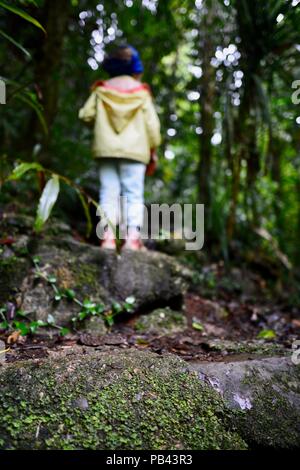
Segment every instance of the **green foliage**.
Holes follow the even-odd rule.
[[[31,56],[30,52],[26,49],[17,41],[12,37],[9,35],[4,31],[0,29],[0,35],[2,35],[5,39],[9,41],[20,50],[24,53],[24,55],[31,59],[32,56]]]
[[[10,331],[8,332],[16,331],[20,332],[20,336],[26,336],[32,334],[36,334],[39,328],[50,326],[55,326],[55,325],[51,318],[48,318],[48,321],[46,322],[40,320],[34,321],[31,320],[28,313],[24,312],[21,310],[16,310],[13,320],[8,319],[9,315],[7,306],[0,309],[0,317],[2,320],[0,323],[0,331]]]
[[[47,136],[48,132],[48,129],[47,124],[44,117],[43,110],[37,99],[36,94],[27,90],[22,90],[22,92],[18,90],[17,92],[13,92],[13,96],[18,100],[26,104],[28,107],[33,109],[36,114],[44,132]]]
[[[1,77],[1,78],[9,88],[10,92],[7,99],[8,105],[13,100],[18,101],[25,104],[25,106],[33,110],[37,117],[45,135],[49,134],[48,133],[48,129],[46,121],[43,112],[43,108],[38,99],[36,93],[30,90],[27,85],[22,85],[14,80],[10,79],[6,77]]]
[[[42,111],[43,109],[37,98],[36,92],[31,91],[26,84],[23,85],[11,79],[4,76],[0,76],[0,79],[6,83],[9,87],[13,87],[7,98],[8,104],[12,98],[23,103],[35,112],[45,134],[48,134],[48,128]],[[46,32],[40,22],[26,12],[15,5],[0,1],[0,8],[5,11],[5,10],[23,19],[46,33]],[[23,46],[17,39],[2,28],[0,28],[0,35],[21,52],[29,62],[32,60],[32,56],[28,49]],[[22,5],[32,5],[37,6],[35,0],[30,0],[26,1],[18,1]],[[6,129],[5,124],[4,125],[4,129]]]
[[[132,313],[134,309],[134,305],[136,301],[133,296],[127,297],[123,303],[113,302],[110,308],[105,307],[104,303],[96,303],[89,299],[84,299],[82,303],[76,296],[75,291],[71,289],[59,288],[57,285],[57,279],[52,275],[47,275],[41,270],[39,265],[40,261],[36,256],[33,260],[35,271],[35,277],[46,281],[52,288],[54,292],[54,299],[57,303],[63,299],[76,303],[80,308],[79,313],[72,318],[72,326],[75,330],[79,327],[81,323],[91,317],[97,316],[102,317],[108,326],[113,326],[115,322],[115,317],[124,313]],[[3,306],[0,310],[0,331],[19,331],[22,336],[33,335],[38,333],[39,329],[49,327],[56,328],[61,336],[67,335],[71,330],[66,327],[62,327],[56,324],[55,317],[51,314],[48,315],[46,322],[40,320],[32,321],[29,314],[20,310],[16,310],[14,318],[9,321],[8,308]]]
[[[62,58],[48,77],[40,78],[43,70],[48,70],[49,56],[44,56],[44,46],[37,39],[38,30],[20,16],[8,11],[3,16],[17,25],[21,21],[22,33],[15,34],[16,29],[0,20],[0,30],[6,35],[4,47],[0,48],[1,73],[7,78],[8,105],[2,108],[4,116],[0,124],[1,142],[0,157],[12,163],[18,158],[28,161],[47,159],[48,176],[55,174],[63,175],[80,186],[91,188],[96,195],[98,181],[95,167],[91,163],[90,151],[91,131],[80,124],[77,116],[94,80],[106,77],[101,67],[102,56],[118,43],[128,41],[139,49],[145,66],[144,81],[150,83],[162,123],[163,144],[160,150],[159,167],[155,177],[146,182],[146,202],[191,203],[198,202],[201,160],[205,158],[203,146],[203,114],[206,107],[210,110],[213,137],[218,139],[210,144],[211,166],[207,175],[210,204],[206,227],[210,230],[207,239],[217,247],[216,253],[228,262],[235,251],[228,228],[229,215],[234,212],[234,236],[243,247],[272,249],[271,243],[257,236],[256,228],[267,230],[289,262],[295,266],[300,260],[298,237],[300,216],[299,127],[299,107],[291,103],[292,83],[299,78],[299,6],[283,0],[234,0],[230,2],[203,0],[202,6],[193,0],[172,0],[147,3],[135,0],[131,7],[116,0],[91,1],[69,2],[70,8],[59,51],[53,50],[50,56]],[[209,90],[203,79],[203,57],[208,39],[210,43],[214,97],[212,104],[205,101]],[[45,27],[45,2],[13,2],[34,16]],[[80,190],[78,194],[87,222],[87,236],[93,231],[90,210],[92,203]],[[57,24],[57,30],[48,32],[48,43],[61,32]],[[68,195],[71,201],[65,212],[71,217],[75,199]],[[30,182],[24,182],[24,187],[31,191]]]
[[[5,181],[13,181],[20,180],[24,175],[30,171],[35,171],[51,175],[40,197],[34,226],[34,230],[39,233],[50,216],[53,208],[58,198],[60,190],[60,181],[62,181],[75,191],[78,196],[83,207],[87,222],[87,236],[90,235],[92,228],[91,216],[89,210],[89,205],[93,204],[97,209],[101,210],[99,204],[89,196],[80,188],[69,179],[61,175],[55,174],[41,166],[39,163],[34,162],[32,163],[19,163],[9,175],[5,179]]]
[[[76,303],[80,308],[79,313],[72,318],[72,323],[75,328],[90,317],[99,316],[104,319],[108,326],[112,326],[115,321],[115,317],[124,313],[133,313],[136,300],[134,296],[127,297],[124,302],[113,302],[110,308],[105,307],[104,303],[97,303],[89,299],[85,299],[82,301],[76,297],[76,292],[72,289],[58,287],[56,277],[50,274],[45,274],[40,267],[40,259],[37,257],[33,257],[33,262],[35,269],[35,277],[44,280],[50,285],[54,292],[54,300],[58,302],[64,299],[68,301]],[[65,331],[63,328],[59,327],[55,324],[55,320],[53,316],[49,314],[47,324],[60,329],[61,333]]]
[[[22,163],[18,165],[17,165],[7,179],[8,181],[13,180],[17,180],[19,179],[29,171],[34,170],[38,171],[42,171],[43,169],[41,165],[37,163]]]
[[[130,296],[122,303],[114,301],[110,308],[106,308],[104,304],[100,303],[95,303],[88,299],[85,299],[82,304],[75,296],[72,300],[81,306],[81,310],[77,316],[73,317],[72,321],[75,327],[82,322],[90,317],[99,316],[103,318],[106,323],[109,327],[113,326],[115,322],[115,317],[116,317],[124,313],[132,313],[134,310],[134,305],[136,301],[134,297]]]
[[[34,228],[37,233],[40,232],[44,224],[48,219],[53,207],[57,200],[59,193],[60,187],[59,183],[59,179],[57,175],[54,175],[47,183],[40,198],[38,207],[37,212],[36,220],[35,221]]]
[[[26,12],[15,6],[7,3],[1,0],[0,3],[0,7],[1,7],[19,16],[43,31],[45,34],[46,32],[42,25],[34,18]]]
[[[87,238],[89,238],[91,234],[93,227],[90,211],[90,201],[86,201],[80,190],[77,189],[77,193],[83,208],[87,223],[86,234]]]
[[[276,334],[273,330],[267,329],[263,329],[265,330],[260,331],[257,337],[259,338],[257,339],[272,340],[276,338]]]
[[[204,329],[203,325],[199,322],[195,320],[194,320],[192,324],[192,328],[198,331],[204,331]]]

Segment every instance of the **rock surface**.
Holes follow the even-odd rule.
[[[128,449],[220,449],[293,448],[300,448],[300,406],[299,367],[292,364],[290,358],[271,358],[248,361],[188,364],[171,354],[160,356],[153,353],[134,349],[126,350],[111,349],[105,353],[77,347],[74,351],[65,351],[48,359],[6,363],[0,365],[0,415],[0,448],[5,449]]]
[[[188,324],[186,316],[181,312],[174,311],[168,307],[156,309],[152,312],[146,315],[141,315],[135,323],[135,330],[139,333],[145,333],[157,335],[159,336],[184,331]]]
[[[5,343],[1,340],[0,341],[0,364],[5,362],[5,355],[6,347]]]
[[[300,365],[294,365],[290,357],[274,357],[261,359],[231,362],[201,363],[192,365],[193,370],[197,371],[200,379],[209,383],[223,397],[230,408],[244,411],[244,415],[238,415],[235,421],[241,436],[253,447],[290,448],[300,448]]]
[[[7,449],[181,449],[237,449],[266,447],[275,448],[300,448],[300,366],[294,365],[281,346],[258,341],[240,342],[223,339],[220,328],[216,339],[208,335],[217,331],[214,322],[206,322],[204,331],[208,336],[199,337],[195,345],[213,353],[224,352],[228,354],[227,362],[187,363],[172,355],[159,355],[149,352],[130,349],[131,343],[121,335],[108,333],[103,318],[91,317],[82,324],[85,330],[80,337],[81,345],[49,352],[50,359],[29,360],[8,364],[4,355],[5,345],[0,342],[0,448]],[[8,242],[0,251],[0,306],[8,302],[44,321],[52,314],[57,325],[68,326],[72,317],[80,312],[80,306],[71,300],[54,301],[54,291],[49,282],[36,276],[31,257],[38,256],[41,274],[55,277],[57,288],[73,290],[80,301],[85,299],[111,307],[113,301],[123,302],[129,296],[135,297],[134,309],[139,313],[154,311],[132,322],[137,335],[147,332],[156,336],[177,334],[185,330],[187,321],[183,314],[175,310],[180,309],[182,297],[192,276],[191,272],[169,256],[154,252],[138,253],[126,252],[121,255],[73,240],[69,226],[54,224],[38,239],[30,235],[31,221],[25,217],[23,221],[17,218],[10,220],[8,233],[0,226],[5,237],[12,235],[13,243]],[[211,310],[214,304],[206,299],[201,305]],[[222,318],[227,313],[219,309],[214,312],[216,317]],[[101,352],[89,348],[101,346]],[[264,357],[281,355],[286,357]]]
[[[62,357],[58,360],[30,361],[0,366],[0,449],[107,449],[111,450],[152,449],[246,449],[246,444],[235,431],[222,398],[208,385],[198,379],[194,372],[188,371],[186,364],[175,356],[170,355],[162,357],[152,353],[132,350],[124,352],[114,350],[107,353],[75,354]]]
[[[125,252],[120,255],[114,252],[105,250],[77,241],[64,231],[57,236],[52,235],[54,227],[50,236],[46,233],[43,237],[28,239],[28,247],[31,257],[35,256],[40,259],[40,268],[45,276],[54,276],[57,280],[57,287],[74,290],[77,298],[81,301],[88,299],[97,303],[103,303],[108,309],[115,300],[121,302],[131,295],[135,298],[134,309],[140,311],[150,311],[157,307],[171,306],[180,307],[190,273],[174,259],[166,255],[154,252]],[[1,277],[0,300],[1,304],[16,299],[19,308],[26,312],[31,312],[37,320],[45,321],[51,313],[58,325],[66,326],[74,315],[78,314],[80,310],[77,304],[63,299],[59,302],[54,302],[54,294],[53,289],[46,280],[36,278],[32,264],[26,253],[22,256],[14,256],[14,244],[12,244],[12,253],[8,258],[0,259],[0,273]],[[19,234],[16,238],[16,245],[20,238]]]

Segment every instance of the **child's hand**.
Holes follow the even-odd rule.
[[[158,157],[155,149],[151,149],[151,153],[150,160],[149,164],[147,165],[146,172],[146,176],[153,176],[157,168]]]

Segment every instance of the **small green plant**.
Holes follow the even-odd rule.
[[[21,84],[17,81],[12,80],[7,77],[0,76],[0,77],[10,88],[10,92],[7,98],[7,102],[13,99],[18,100],[25,104],[28,107],[32,108],[36,114],[39,120],[45,134],[48,134],[48,127],[44,115],[42,106],[39,101],[37,94],[31,90],[30,84],[26,83]],[[46,31],[39,21],[38,21],[24,10],[16,5],[11,5],[12,2],[8,2],[0,0],[0,12],[3,16],[3,12],[6,11],[10,14],[16,15],[42,31],[46,35]],[[25,60],[29,63],[33,60],[32,54],[29,51],[24,45],[20,43],[18,39],[9,35],[7,31],[0,28],[0,34],[1,40],[7,41],[23,55]],[[27,2],[19,2],[22,7],[25,3],[37,6],[35,0],[27,0]]]
[[[136,300],[133,296],[127,297],[124,302],[112,302],[111,306],[107,307],[102,303],[96,303],[89,299],[79,300],[76,296],[76,292],[72,289],[60,288],[57,284],[57,278],[52,274],[47,274],[43,272],[40,266],[40,257],[34,257],[32,261],[34,265],[34,274],[35,278],[41,279],[48,283],[53,290],[54,296],[53,298],[54,302],[59,302],[63,299],[75,303],[80,307],[78,314],[73,317],[71,323],[71,327],[76,331],[80,324],[91,317],[98,316],[103,318],[106,324],[110,327],[114,325],[115,321],[115,317],[123,313],[133,313]],[[0,331],[19,331],[21,336],[33,335],[37,333],[39,329],[47,327],[56,328],[61,336],[64,336],[71,332],[71,329],[57,325],[53,315],[49,314],[46,321],[38,320],[33,322],[30,318],[30,314],[20,310],[13,309],[13,314],[11,314],[9,306],[0,308]]]
[[[115,317],[123,313],[131,313],[133,312],[136,301],[134,296],[127,297],[124,302],[113,302],[110,308],[105,308],[104,303],[96,303],[90,299],[85,299],[82,301],[77,298],[74,289],[62,289],[57,286],[57,278],[51,274],[45,274],[40,267],[40,259],[34,256],[33,260],[35,277],[42,279],[48,283],[52,288],[54,292],[54,301],[58,302],[64,299],[74,302],[81,308],[78,314],[72,318],[73,327],[76,329],[79,324],[90,317],[99,316],[103,318],[108,326],[113,326],[115,321]],[[48,325],[55,327],[60,328],[62,334],[66,334],[69,330],[65,328],[58,327],[55,323],[54,319],[51,314],[48,317]]]
[[[271,340],[275,339],[276,337],[276,332],[274,330],[268,329],[263,329],[265,330],[260,331],[258,335],[257,336],[258,339]]]
[[[131,296],[131,297],[126,298],[124,302],[113,302],[110,308],[105,308],[105,305],[101,303],[95,303],[88,299],[85,299],[82,304],[77,298],[72,299],[81,306],[81,310],[78,315],[72,318],[73,325],[76,327],[78,323],[82,322],[90,317],[99,316],[103,318],[106,324],[110,327],[114,325],[115,321],[115,317],[123,313],[132,313],[134,309],[135,298]]]
[[[0,309],[0,316],[1,320],[0,325],[0,331],[19,331],[22,337],[31,334],[35,334],[39,328],[44,327],[50,326],[49,317],[47,322],[41,321],[42,320],[32,321],[30,318],[29,314],[20,310],[16,310],[14,314],[14,318],[11,320],[7,319],[9,318],[8,311],[8,307],[4,307]]]
[[[134,309],[134,305],[136,301],[135,297],[131,296],[130,296],[125,299],[125,301],[121,303],[117,302],[113,302],[111,307],[112,308],[105,312],[105,319],[108,326],[112,326],[113,325],[115,320],[114,320],[117,315],[124,313],[132,313]]]
[[[115,233],[115,228],[109,219],[108,220],[97,201],[92,198],[80,187],[68,178],[62,175],[53,172],[45,168],[36,162],[27,163],[21,162],[14,169],[8,177],[4,179],[4,182],[14,181],[18,181],[26,174],[31,171],[35,171],[39,174],[43,174],[48,180],[43,190],[39,200],[34,226],[35,233],[40,233],[44,225],[50,216],[53,208],[57,201],[60,191],[61,182],[72,188],[77,194],[82,205],[87,223],[86,235],[89,237],[92,230],[92,222],[89,208],[91,204],[96,208],[102,219],[105,219],[107,223]]]

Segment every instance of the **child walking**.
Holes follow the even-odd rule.
[[[132,46],[127,45],[119,47],[104,60],[103,67],[110,77],[108,80],[96,82],[93,86],[91,95],[79,113],[79,118],[88,123],[93,123],[94,129],[93,156],[99,160],[100,194],[100,205],[110,223],[106,227],[102,237],[101,246],[107,249],[116,249],[115,231],[110,226],[116,227],[122,221],[120,196],[127,206],[126,223],[126,239],[122,249],[139,250],[143,247],[140,234],[143,222],[144,182],[147,165],[152,166],[151,157],[155,156],[155,149],[161,142],[159,119],[155,110],[149,86],[141,82],[143,67],[139,54]]]

